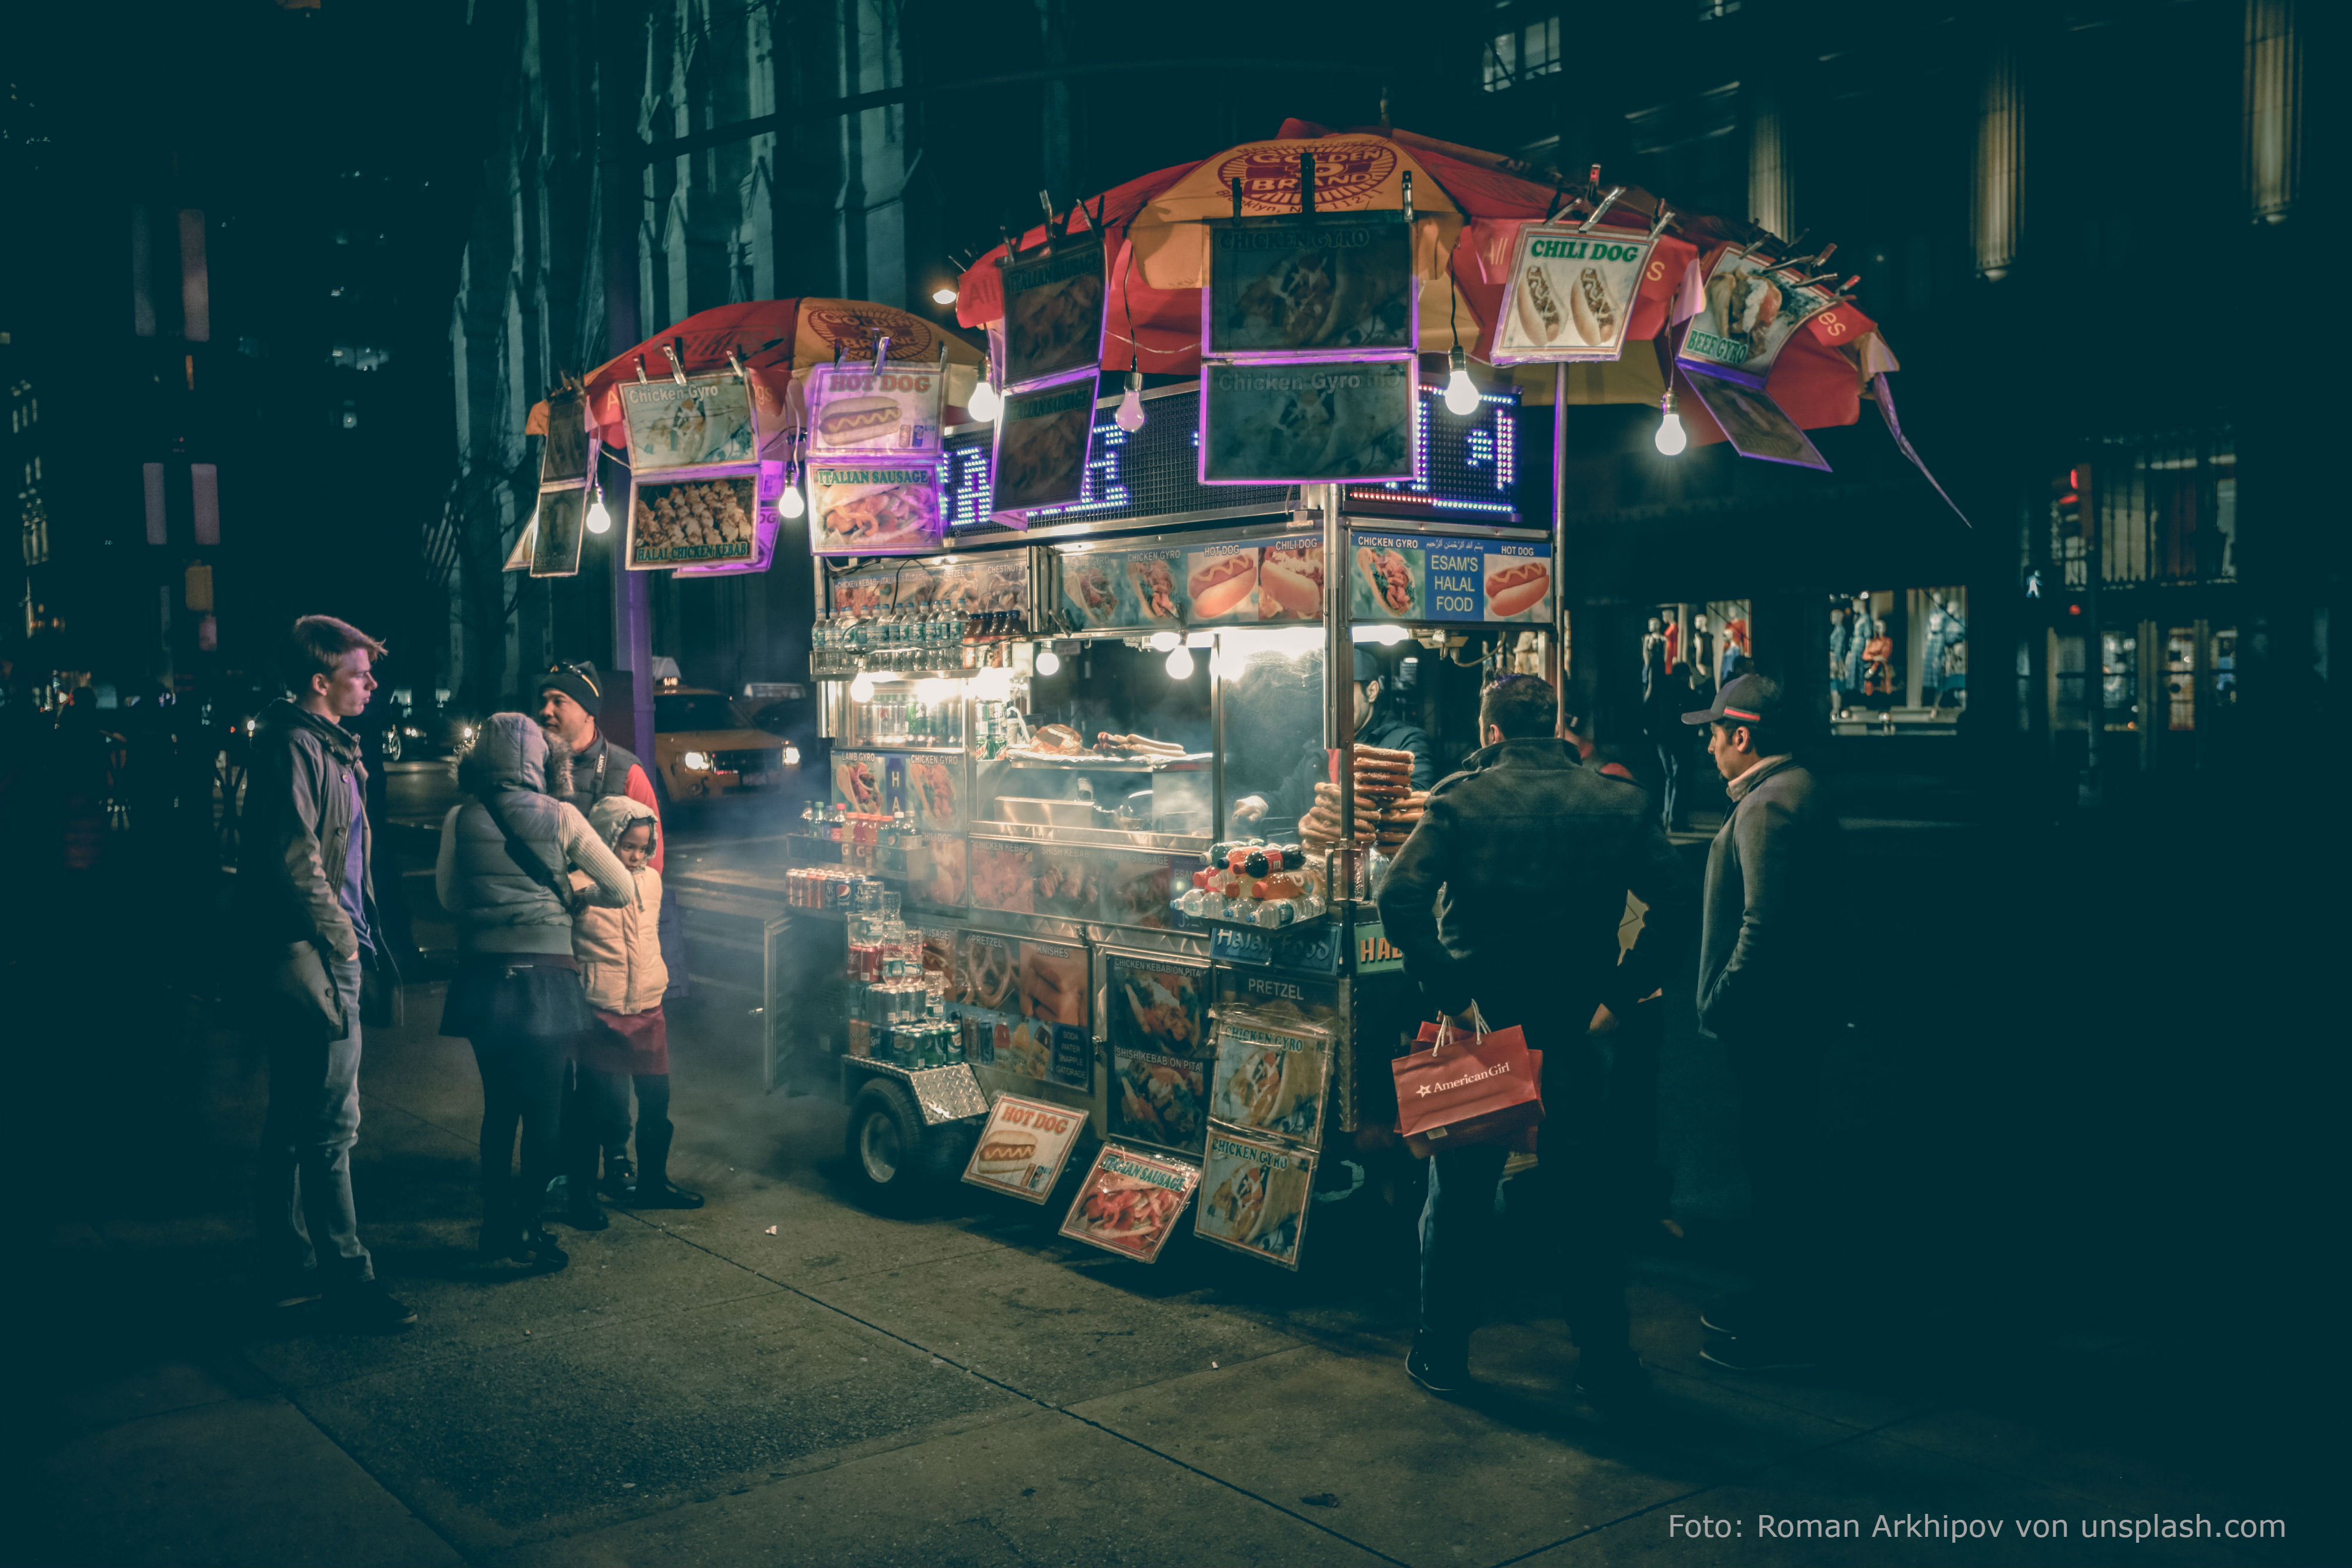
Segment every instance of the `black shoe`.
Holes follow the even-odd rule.
[[[631,1205],[642,1208],[699,1209],[705,1206],[703,1196],[676,1186],[665,1178],[657,1181],[642,1183],[637,1187]]]
[[[575,1204],[566,1210],[563,1222],[574,1229],[587,1231],[602,1231],[609,1228],[610,1221],[601,1207],[592,1200],[584,1206]]]
[[[1801,1342],[1779,1335],[1760,1335],[1751,1333],[1740,1338],[1712,1341],[1701,1351],[1703,1360],[1729,1371],[1747,1373],[1808,1369],[1818,1364],[1819,1355]]]
[[[534,1228],[521,1233],[514,1249],[508,1255],[516,1261],[529,1264],[541,1272],[558,1272],[568,1265],[569,1257],[544,1230]]]
[[[270,1277],[257,1287],[257,1297],[263,1304],[277,1309],[290,1309],[319,1301],[327,1293],[315,1270],[306,1270]]]
[[[1709,1333],[1737,1338],[1753,1321],[1753,1313],[1749,1303],[1738,1298],[1728,1298],[1702,1311],[1700,1320],[1703,1329]]]
[[[627,1156],[607,1155],[604,1176],[599,1189],[605,1197],[615,1201],[623,1201],[634,1196],[637,1189],[636,1176]]]
[[[1647,1374],[1640,1358],[1628,1350],[1613,1355],[1587,1354],[1580,1357],[1575,1382],[1577,1392],[1606,1415],[1626,1415],[1650,1408],[1653,1392]]]
[[[1466,1347],[1450,1353],[1439,1352],[1418,1338],[1407,1357],[1406,1369],[1411,1378],[1431,1392],[1444,1395],[1456,1392],[1470,1382],[1466,1363]]]
[[[341,1326],[362,1333],[393,1333],[410,1327],[417,1322],[418,1315],[413,1308],[389,1295],[379,1282],[372,1279],[333,1288],[326,1293],[330,1312]]]

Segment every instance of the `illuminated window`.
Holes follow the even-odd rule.
[[[1719,19],[1727,16],[1740,9],[1741,0],[1698,0],[1698,16],[1700,20]]]
[[[1484,87],[1488,92],[1500,91],[1528,77],[1558,73],[1563,68],[1559,43],[1559,18],[1554,16],[1493,37],[1484,57]]]

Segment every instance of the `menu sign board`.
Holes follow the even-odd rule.
[[[1788,280],[1794,268],[1769,277],[1772,258],[1727,248],[1717,259],[1706,283],[1704,308],[1692,319],[1679,354],[1684,360],[1765,377],[1788,340],[1816,316],[1838,302],[1838,297],[1819,287],[1794,287]]]
[[[1020,388],[1082,368],[1099,365],[1106,301],[1104,248],[1100,233],[1088,233],[1056,240],[1049,252],[1042,250],[1023,257],[1007,257],[1003,265],[1004,374],[1006,387]]]
[[[1087,1118],[1085,1113],[1006,1094],[997,1099],[961,1179],[965,1182],[1013,1196],[1040,1206],[1048,1202]]]
[[[1550,545],[1412,534],[1359,532],[1353,534],[1350,561],[1350,614],[1355,620],[1419,622],[1548,622],[1551,616],[1554,591]]]
[[[1308,357],[1391,350],[1410,353],[1416,346],[1415,279],[1412,256],[1412,230],[1398,212],[1300,219],[1213,220],[1211,284],[1202,293],[1202,350],[1211,356]]]
[[[631,500],[626,565],[630,570],[750,560],[756,549],[756,476],[748,475],[693,480],[635,481]]]
[[[758,458],[757,435],[748,385],[742,378],[730,374],[677,382],[674,379],[621,383],[620,392],[628,434],[632,473],[641,481],[652,474],[751,463]]]
[[[1196,1214],[1196,1233],[1206,1239],[1294,1270],[1299,1266],[1299,1248],[1311,1203],[1316,1155],[1241,1136],[1222,1127],[1211,1128],[1201,1184],[1204,1195]]]
[[[812,553],[818,555],[856,555],[916,553],[938,549],[945,530],[937,466],[929,462],[876,460],[813,462],[809,467]]]
[[[567,390],[551,394],[548,401],[549,417],[542,450],[541,489],[585,487],[593,475],[595,456],[601,442],[586,426],[584,401],[576,391]]]
[[[587,491],[583,488],[541,490],[534,525],[530,575],[535,577],[576,576],[580,564]]]
[[[1061,596],[1065,617],[1078,630],[1139,627],[1178,629],[1186,623],[1191,604],[1184,549],[1161,548],[1143,550],[1073,553],[1063,558],[1061,569]]]
[[[1321,541],[1301,538],[1278,544],[1227,544],[1201,547],[1184,553],[1184,594],[1190,624],[1236,623],[1250,624],[1278,621],[1309,622],[1321,620],[1325,562]]]
[[[1745,456],[1829,472],[1830,466],[1794,421],[1777,403],[1753,376],[1696,374],[1685,365],[1683,382],[1698,396],[1737,452]]]
[[[1202,484],[1318,483],[1417,477],[1415,365],[1411,360],[1283,363],[1204,364],[1199,476]]]
[[[1262,1135],[1271,1134],[1319,1147],[1328,1071],[1328,1041],[1320,1035],[1282,1029],[1255,1020],[1223,1018],[1218,1024],[1215,1063],[1209,1113],[1219,1121]]]
[[[891,365],[879,371],[866,364],[819,365],[809,371],[809,447],[814,457],[935,458],[939,454],[945,374],[936,367]]]
[[[999,521],[1024,522],[1022,513],[1031,509],[1074,504],[1083,499],[1096,402],[1096,375],[1089,371],[1070,379],[1005,395],[996,425],[993,464],[993,514]]]
[[[1108,1143],[1099,1151],[1061,1228],[1062,1235],[1148,1263],[1156,1260],[1201,1179],[1198,1167],[1181,1161],[1160,1157]]]
[[[1645,235],[1540,224],[1523,227],[1517,241],[1495,330],[1493,355],[1496,363],[1614,361],[1621,357],[1637,295],[1651,264],[1655,243]]]

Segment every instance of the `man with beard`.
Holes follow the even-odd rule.
[[[651,776],[633,752],[614,744],[600,730],[603,678],[592,662],[559,662],[540,681],[538,718],[549,743],[547,793],[571,804],[585,815],[600,799],[622,794],[646,807],[656,819],[654,852],[648,862],[656,874],[663,872],[667,836],[660,800]],[[671,978],[668,998],[684,995],[688,969],[677,899],[664,898],[659,911],[658,946]],[[627,1156],[625,1139],[604,1151],[604,1192],[615,1199],[635,1197],[635,1176]]]

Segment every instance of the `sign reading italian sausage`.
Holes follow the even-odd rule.
[[[1496,327],[1493,357],[1496,363],[1613,361],[1621,356],[1635,300],[1655,246],[1646,235],[1582,231],[1573,225],[1538,225],[1525,226],[1517,237]]]
[[[1356,533],[1351,537],[1350,574],[1351,618],[1365,621],[1543,623],[1551,618],[1555,590],[1550,545],[1425,535]]]
[[[1158,1157],[1108,1143],[1100,1150],[1060,1230],[1063,1235],[1146,1262],[1155,1261],[1188,1203],[1201,1174],[1198,1167],[1181,1161]]]
[[[940,451],[940,432],[945,376],[934,367],[893,365],[877,373],[867,364],[819,365],[809,372],[809,446],[814,458],[892,458],[903,456],[936,457]]]
[[[923,552],[938,549],[945,530],[937,466],[928,461],[815,461],[808,467],[813,554],[854,556]]]

